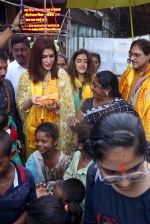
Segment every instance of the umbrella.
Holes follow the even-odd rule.
[[[143,4],[150,3],[150,0],[67,0],[67,7],[70,8],[86,8],[98,10],[96,9],[104,9],[114,7],[129,7],[130,13],[130,18],[131,30],[132,40],[134,37],[133,22],[132,11],[132,7],[134,6],[138,6]]]

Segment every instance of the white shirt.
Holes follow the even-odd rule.
[[[17,61],[15,60],[8,65],[7,75],[6,73],[6,78],[10,80],[13,86],[15,91],[15,95],[16,95],[18,86],[19,79],[22,73],[26,71],[26,69],[19,65]]]

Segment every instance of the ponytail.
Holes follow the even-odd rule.
[[[78,203],[72,202],[64,205],[64,210],[67,214],[68,216],[66,222],[62,224],[73,224],[80,223],[82,218],[82,210]]]
[[[81,222],[82,216],[82,210],[79,204],[74,202],[66,204],[64,204],[62,200],[55,196],[42,196],[32,203],[33,204],[28,205],[28,208],[27,208],[29,223],[32,224],[36,223],[37,224],[76,224]]]

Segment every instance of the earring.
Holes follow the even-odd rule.
[[[106,98],[107,96],[107,99],[109,94],[107,90],[106,92]]]

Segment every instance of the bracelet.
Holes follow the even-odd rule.
[[[12,33],[16,33],[17,31],[14,29],[16,28],[11,25],[8,26],[8,27]]]

